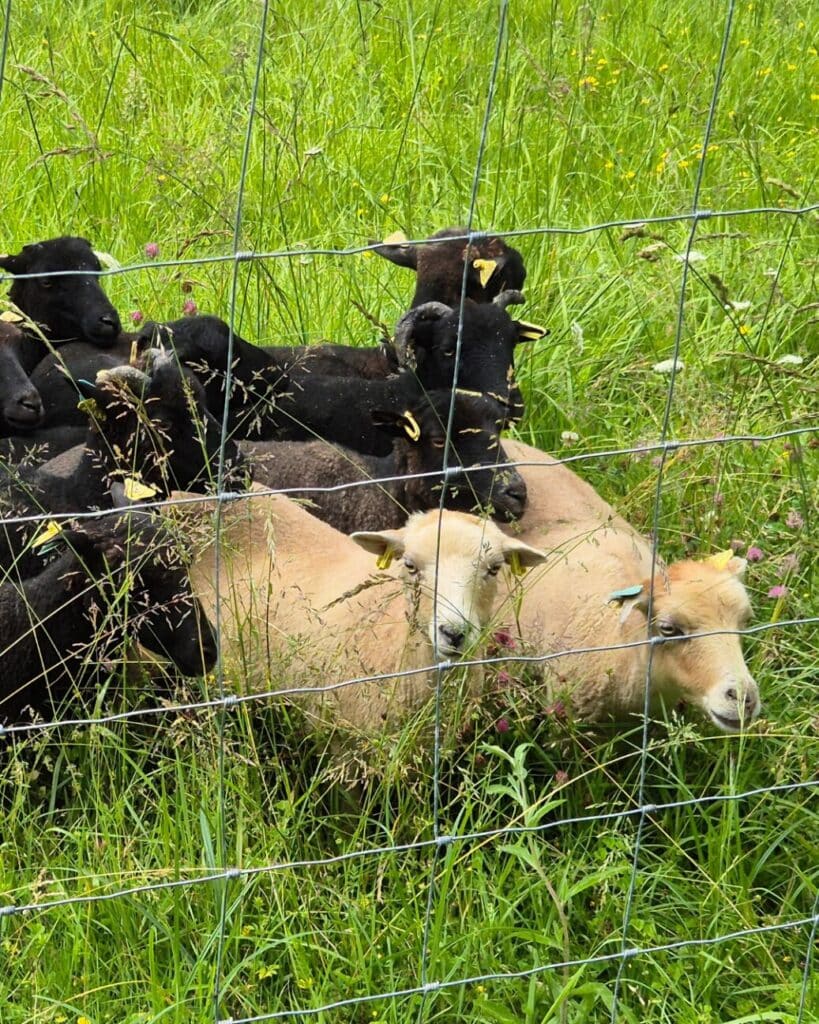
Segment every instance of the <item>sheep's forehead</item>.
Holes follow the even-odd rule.
[[[654,615],[683,618],[691,625],[704,630],[711,625],[737,625],[750,615],[750,602],[745,588],[739,579],[730,573],[715,571],[704,565],[700,570],[694,569],[675,579],[673,573],[670,578],[670,587],[667,591],[661,584],[655,588]]]
[[[422,567],[433,567],[437,561],[451,564],[462,563],[472,566],[484,565],[503,557],[503,536],[494,524],[463,513],[445,512],[439,531],[438,512],[434,511],[411,519],[405,530],[405,555]]]

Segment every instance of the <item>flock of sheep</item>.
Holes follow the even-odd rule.
[[[496,236],[466,236],[465,229],[446,229],[420,245],[390,238],[374,251],[415,273],[416,291],[391,340],[372,348],[325,344],[289,348],[252,345],[214,316],[193,316],[127,333],[101,286],[99,260],[86,239],[65,237],[25,246],[19,254],[0,256],[0,268],[10,276],[9,306],[0,326],[0,725],[60,717],[72,699],[91,700],[106,675],[139,647],[194,677],[210,672],[220,655],[228,684],[244,692],[290,691],[316,719],[369,735],[404,722],[432,693],[435,664],[478,659],[482,637],[501,632],[511,653],[535,658],[544,703],[564,696],[579,718],[602,721],[685,700],[726,731],[739,730],[759,713],[759,691],[745,664],[737,634],[751,613],[741,578],[746,564],[730,553],[654,567],[649,544],[581,479],[543,451],[499,435],[525,412],[514,374],[515,348],[544,336],[544,329],[512,317],[526,274],[521,254]],[[465,673],[467,695],[478,698],[485,676],[477,664]],[[183,494],[199,499],[156,509],[157,502]],[[218,489],[230,500],[202,498]]]

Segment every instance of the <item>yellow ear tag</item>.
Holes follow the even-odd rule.
[[[391,564],[394,558],[395,553],[392,548],[389,547],[379,555],[376,561],[376,565],[379,570],[386,570]]]
[[[85,413],[91,418],[99,422],[105,422],[105,412],[93,398],[86,398],[78,402],[77,409]]]
[[[548,329],[536,324],[531,323],[524,321],[517,321],[518,325],[518,335],[520,340],[537,340],[545,336],[550,333]]]
[[[523,576],[527,570],[522,564],[519,552],[512,552],[509,558],[509,564],[512,574],[517,577]]]
[[[126,498],[130,501],[140,501],[150,499],[158,494],[158,489],[150,485],[146,485],[132,477],[126,477],[124,480],[124,493]]]
[[[493,260],[475,259],[472,264],[475,269],[479,271],[479,277],[482,288],[486,286],[497,268],[497,262]]]
[[[726,570],[731,560],[734,556],[733,550],[729,549],[728,550],[715,554],[705,559],[705,563],[721,571]]]
[[[51,541],[59,535],[62,531],[62,527],[59,522],[52,520],[47,522],[45,528],[32,540],[31,545],[32,549],[40,547]]]
[[[382,244],[391,245],[401,244],[407,242],[407,236],[401,231],[399,230],[389,235],[384,239]]]
[[[138,355],[138,342],[136,338],[132,343],[130,350],[129,361],[129,366],[136,367]]]
[[[418,441],[421,435],[421,429],[414,416],[410,411],[405,411],[403,414],[405,432],[411,441]]]
[[[25,322],[25,317],[11,310],[5,310],[0,316],[0,321],[11,323],[18,323]]]

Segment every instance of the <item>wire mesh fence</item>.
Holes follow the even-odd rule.
[[[213,895],[213,926],[205,946],[205,956],[210,965],[212,1019],[223,1024],[248,1024],[252,1021],[312,1017],[330,1020],[364,1020],[358,1013],[373,1005],[403,1017],[412,1007],[419,1021],[436,1017],[436,996],[449,991],[485,992],[487,985],[507,985],[591,967],[611,966],[606,998],[601,1003],[611,1021],[631,1019],[641,1010],[636,987],[629,983],[632,966],[643,958],[676,953],[696,954],[710,948],[729,949],[752,936],[760,938],[784,932],[800,932],[803,954],[796,968],[799,973],[799,999],[780,1019],[802,1023],[813,1019],[810,1003],[812,958],[819,918],[819,906],[814,895],[810,913],[790,913],[768,922],[758,915],[757,923],[744,928],[728,928],[696,936],[681,936],[668,941],[652,941],[643,920],[646,910],[638,909],[646,883],[644,861],[646,835],[658,827],[663,815],[674,811],[691,812],[714,806],[744,806],[755,800],[778,800],[796,794],[815,799],[816,771],[808,768],[800,780],[745,788],[728,781],[728,791],[680,797],[675,790],[673,799],[656,800],[650,797],[649,772],[657,756],[652,724],[652,665],[662,649],[675,638],[660,636],[647,627],[643,639],[619,643],[565,645],[558,650],[527,654],[517,650],[455,660],[440,651],[436,639],[424,666],[386,674],[345,674],[341,671],[317,684],[311,679],[267,679],[267,684],[247,693],[225,670],[225,658],[219,658],[203,698],[180,700],[172,698],[112,713],[98,706],[86,715],[71,714],[52,720],[10,721],[0,727],[0,736],[9,744],[39,735],[66,736],[66,742],[80,730],[96,730],[99,734],[121,724],[129,727],[149,721],[158,729],[171,729],[171,722],[182,722],[181,728],[196,732],[209,714],[212,718],[217,800],[212,810],[212,833],[208,841],[209,865],[203,869],[173,861],[146,873],[156,878],[134,884],[109,884],[91,861],[77,872],[72,886],[46,885],[32,898],[15,899],[11,886],[0,903],[0,925],[35,916],[44,917],[60,909],[79,910],[174,891],[207,891]],[[228,777],[229,759],[237,754],[227,737],[242,712],[301,695],[326,695],[392,679],[407,681],[432,674],[434,678],[434,718],[430,756],[430,810],[428,836],[407,841],[362,845],[338,854],[291,860],[276,859],[247,867],[237,855],[237,837],[230,830],[237,827],[231,803],[234,795]],[[641,694],[643,713],[636,743],[638,762],[635,786],[621,809],[564,816],[556,807],[551,817],[487,828],[460,830],[449,809],[444,813],[444,772],[447,683],[453,668],[506,668],[512,666],[541,668],[566,656],[632,650],[646,651]],[[329,990],[339,993],[332,1000],[310,998],[308,985],[301,986],[295,968],[282,982],[282,989],[265,1011],[242,1015],[233,985],[237,972],[238,946],[229,936],[230,917],[251,893],[250,884],[259,879],[284,877],[298,891],[301,876],[355,863],[425,856],[423,894],[417,904],[417,964],[401,977],[412,977],[412,983],[359,991],[354,971],[335,982],[330,971]],[[623,909],[618,931],[611,939],[618,948],[605,952],[586,949],[583,956],[560,956],[546,943],[540,952],[536,942],[524,947],[531,964],[518,970],[497,971],[476,969],[471,971],[451,970],[449,959],[436,934],[440,915],[445,912],[445,881],[457,869],[466,870],[465,859],[484,848],[505,850],[514,839],[569,835],[572,827],[602,827],[625,821],[633,823],[633,835],[627,853],[628,871],[617,881]],[[645,522],[650,531],[651,571],[647,584],[646,623],[652,622],[656,579],[666,571],[658,557],[663,539],[663,504],[669,464],[678,454],[703,449],[731,452],[735,447],[773,443],[804,444],[816,433],[815,413],[800,417],[784,414],[781,430],[705,430],[695,436],[678,436],[674,415],[676,390],[686,350],[685,327],[692,279],[716,296],[737,333],[742,336],[742,323],[731,303],[722,303],[719,278],[706,281],[697,268],[695,244],[704,225],[719,219],[720,225],[766,216],[790,227],[815,217],[819,204],[806,202],[725,209],[700,209],[704,177],[712,150],[714,126],[733,37],[736,5],[731,1],[721,10],[722,26],[719,52],[715,57],[712,87],[707,110],[703,112],[701,140],[692,191],[686,212],[663,211],[643,217],[630,217],[580,224],[541,223],[490,225],[508,239],[538,240],[600,236],[617,229],[645,234],[667,225],[677,225],[687,231],[680,252],[679,278],[663,406],[656,438],[649,441],[634,440],[626,445],[606,443],[585,452],[564,451],[551,463],[551,467],[595,468],[607,463],[616,466],[628,457],[656,457],[656,474],[646,499],[650,510]],[[132,507],[148,511],[205,506],[212,511],[215,592],[213,623],[217,644],[223,644],[228,628],[222,617],[229,614],[232,595],[222,593],[222,562],[228,558],[220,541],[230,510],[283,493],[295,498],[306,493],[332,495],[375,484],[387,486],[401,477],[377,476],[375,480],[281,488],[264,488],[247,495],[226,478],[228,445],[231,441],[230,396],[235,394],[233,375],[237,365],[235,348],[247,284],[242,270],[298,261],[325,259],[349,260],[376,251],[381,243],[340,247],[300,245],[265,250],[262,246],[249,248],[245,226],[248,181],[253,154],[254,130],[263,119],[266,91],[265,64],[277,39],[271,27],[274,12],[266,1],[253,10],[257,18],[253,54],[245,54],[247,98],[238,181],[231,196],[236,201],[227,219],[231,251],[204,255],[184,255],[176,259],[149,259],[104,269],[95,274],[102,280],[138,278],[141,273],[154,274],[163,269],[187,276],[224,263],[229,267],[228,304],[224,314],[229,325],[224,385],[225,402],[220,421],[213,494],[157,500],[144,496]],[[486,182],[486,152],[509,33],[508,19],[514,6],[504,1],[491,11],[495,49],[484,55],[486,77],[474,163],[469,166],[470,184],[463,239],[468,246],[490,233],[475,230],[479,197]],[[769,623],[694,631],[690,637],[790,635],[809,652],[807,637],[819,620],[819,615],[775,615]],[[454,362],[455,372],[448,408],[442,470],[427,475],[434,478],[468,480],[474,469],[449,464],[454,428],[456,392],[460,370],[468,263],[464,262]],[[58,522],[74,523],[99,519],[99,511],[62,512],[51,508],[41,513],[29,511],[4,517],[3,527]],[[19,9],[8,0],[5,13],[0,85],[6,88],[10,47],[14,46],[14,19]],[[532,857],[520,870],[532,872],[531,884],[551,885],[540,861]],[[804,878],[805,892],[812,893],[811,866],[799,864],[793,870]],[[71,271],[15,276],[21,280],[72,277]],[[528,466],[525,460],[504,461],[499,453],[497,469]],[[434,593],[432,610],[433,636],[440,636],[435,627],[441,613]],[[568,1019],[565,1007],[542,1019]],[[435,239],[418,238],[404,244],[435,244]],[[134,1010],[145,1013],[144,1019],[161,1019],[140,1006]],[[772,308],[769,303],[759,327],[762,332]],[[127,49],[124,36],[120,36],[119,56]],[[464,1015],[469,1013],[456,1005],[448,1012]],[[107,513],[112,519],[122,515],[121,509]],[[442,511],[446,502],[442,489],[439,506]],[[363,962],[371,953],[359,950]],[[48,875],[49,864],[41,864],[43,872]],[[123,957],[129,941],[123,937]],[[537,920],[528,925],[536,933]],[[419,69],[417,81],[426,73]],[[489,1019],[512,1019],[498,1015]]]

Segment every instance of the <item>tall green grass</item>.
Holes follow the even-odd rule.
[[[617,962],[592,960],[619,951],[638,820],[633,814],[596,822],[592,816],[636,807],[642,736],[640,723],[594,734],[552,715],[533,717],[504,703],[477,716],[442,765],[440,831],[456,835],[526,824],[543,829],[368,856],[0,918],[0,1018],[13,1024],[208,1022],[218,979],[221,1018],[292,1010],[419,985],[430,880],[436,885],[427,935],[427,979],[437,981],[518,972],[552,962],[593,962],[319,1013],[315,1021],[596,1022],[609,1019]],[[590,455],[576,468],[641,529],[651,530],[658,468],[653,452],[598,456],[658,439],[669,379],[651,368],[673,353],[688,221],[581,234],[536,232],[689,213],[727,7],[679,0],[590,5],[521,0],[510,5],[477,193],[475,228],[530,232],[517,241],[529,269],[524,317],[549,325],[551,337],[521,354],[520,376],[529,409],[520,436],[552,451]],[[271,6],[239,233],[241,249],[292,254],[240,266],[236,325],[246,338],[287,344],[324,338],[368,343],[376,332],[365,313],[391,326],[407,307],[409,275],[372,255],[324,256],[311,251],[353,248],[400,228],[413,238],[468,218],[498,25],[498,7],[431,3],[319,2]],[[1,104],[4,182],[2,249],[64,233],[84,234],[124,264],[145,263],[144,244],[159,244],[158,265],[108,278],[106,285],[122,314],[171,319],[192,298],[200,310],[229,315],[232,263],[160,264],[230,254],[261,14],[260,4],[159,0],[13,3]],[[225,723],[223,780],[218,769],[219,720],[211,714],[170,714],[143,722],[61,730],[6,747],[1,767],[0,903],[29,904],[211,874],[227,864],[261,868],[430,839],[432,835],[431,757],[406,735],[379,778],[353,791],[338,782],[333,752],[304,736],[298,716],[274,705],[231,709]],[[765,207],[775,211],[702,220],[693,245],[706,259],[691,264],[670,430],[674,438],[705,438],[816,425],[816,214],[776,213],[815,202],[817,158],[816,14],[806,1],[737,4],[698,207],[715,212]],[[650,812],[642,836],[627,947],[648,947],[776,925],[816,913],[819,814],[811,788],[765,793],[765,787],[815,780],[819,737],[815,626],[762,632],[745,645],[765,702],[763,718],[745,737],[727,737],[675,713],[649,733],[645,798],[654,804],[764,792]],[[683,448],[666,463],[658,527],[664,556],[711,552],[738,542],[765,552],[749,573],[759,623],[816,614],[816,438]],[[797,1020],[808,938],[805,927],[628,959],[618,1000],[619,1020],[690,1024]],[[809,982],[803,1023],[818,1019],[816,980]],[[766,596],[784,582],[786,598]]]

